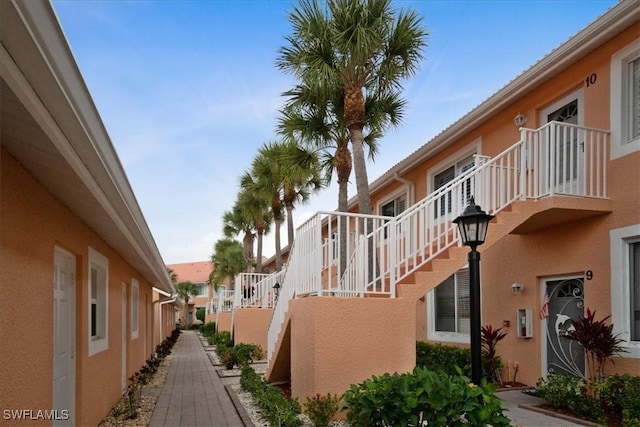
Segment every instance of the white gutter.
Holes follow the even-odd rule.
[[[415,200],[415,184],[409,180],[405,179],[400,176],[399,172],[395,171],[393,175],[393,178],[398,181],[408,186],[410,191],[409,198],[409,202],[408,200],[407,206],[412,206]]]
[[[170,298],[161,299],[157,300],[152,303],[152,311],[154,305],[159,302],[159,324],[162,325],[162,306],[166,304],[173,303],[177,300],[177,294],[170,296],[169,294],[154,287],[153,289],[159,293],[169,297]],[[155,330],[155,316],[152,316],[152,351],[155,351],[156,346],[155,339],[156,341]]]

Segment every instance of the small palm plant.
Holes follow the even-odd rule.
[[[578,342],[584,347],[587,359],[588,375],[588,379],[593,379],[597,381],[604,381],[604,371],[606,364],[610,361],[613,363],[612,357],[618,353],[627,351],[620,344],[624,341],[616,335],[613,335],[613,324],[606,325],[606,321],[612,317],[609,315],[598,321],[595,320],[596,311],[587,308],[586,315],[577,317],[579,318],[573,321],[573,329],[568,331],[564,337]]]
[[[494,329],[491,325],[481,326],[481,338],[482,346],[486,353],[485,355],[486,359],[486,368],[489,381],[495,384],[502,384],[500,370],[502,365],[500,357],[496,355],[496,350],[498,342],[499,342],[506,337],[506,332],[502,332],[502,328]]]

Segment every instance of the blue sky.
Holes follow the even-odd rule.
[[[232,207],[238,188],[238,177],[248,168],[259,146],[275,139],[277,118],[284,99],[279,95],[295,82],[273,66],[277,53],[290,29],[286,16],[295,2],[272,0],[133,0],[53,0],[53,5],[92,96],[126,172],[164,261],[168,264],[210,259],[214,242],[222,237],[222,213]],[[412,1],[394,1],[395,8],[414,8],[423,18],[430,37],[419,72],[403,86],[408,105],[402,125],[386,133],[375,161],[367,164],[370,182],[421,146],[614,5],[616,0],[580,0]],[[296,225],[318,210],[334,210],[337,205],[337,185],[333,185],[294,212]],[[264,255],[275,254],[272,235],[265,242]],[[286,243],[286,224],[281,231],[283,247]],[[356,194],[352,184],[349,197]]]

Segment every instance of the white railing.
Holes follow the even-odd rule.
[[[379,293],[395,296],[395,284],[448,248],[460,244],[457,228],[452,222],[466,207],[471,196],[488,213],[494,215],[518,199],[538,198],[556,194],[585,197],[606,198],[606,163],[608,156],[609,132],[558,122],[552,122],[538,129],[521,129],[521,140],[493,158],[477,157],[475,166],[457,177],[396,217],[384,217],[334,212],[320,212],[298,228],[295,243],[290,252],[289,267],[285,275],[268,334],[268,356],[270,360],[285,318],[289,300],[299,295],[356,296]]]
[[[222,289],[214,293],[214,295],[211,299],[211,304],[213,312],[219,313],[220,312],[229,312],[233,310],[234,292],[235,291],[231,290]]]
[[[526,183],[526,191],[527,197],[534,198],[557,194],[599,198],[607,198],[606,185],[606,168],[609,151],[609,132],[581,126],[556,122],[551,122],[536,130],[526,129],[521,129],[521,139],[526,143],[526,152],[522,160],[526,166],[523,170],[522,180]]]
[[[282,278],[283,270],[274,274],[254,273],[241,273],[236,276],[235,285],[238,292],[235,293],[234,303],[234,307],[248,307],[269,308],[274,307],[276,291],[275,286],[277,282],[280,287]]]

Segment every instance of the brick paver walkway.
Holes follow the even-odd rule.
[[[199,426],[222,427],[241,427],[245,426],[237,412],[221,380],[218,376],[197,335],[194,331],[183,331],[173,349],[173,360],[170,366],[166,381],[159,395],[149,426],[154,427],[180,427]]]

